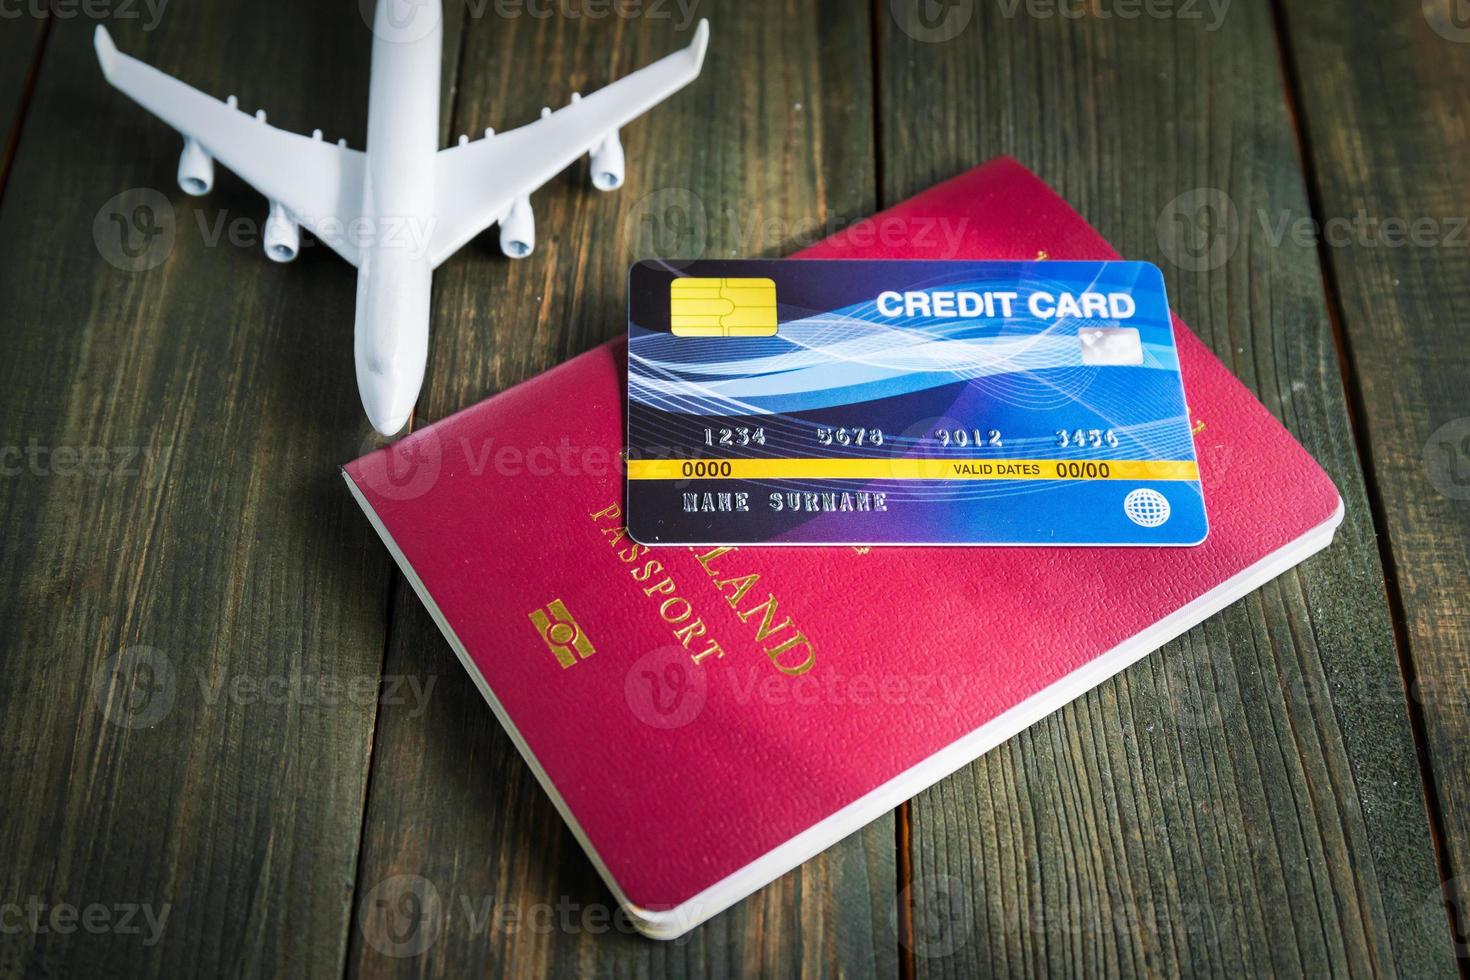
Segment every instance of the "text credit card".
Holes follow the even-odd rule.
[[[693,545],[873,545],[1188,546],[1203,542],[1209,529],[1164,282],[1158,268],[1142,262],[1013,262],[701,260],[637,263],[629,274],[627,531],[641,543]]]

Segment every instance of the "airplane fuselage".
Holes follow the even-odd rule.
[[[442,13],[439,0],[381,0],[375,12],[360,242],[362,251],[358,279],[354,347],[358,386],[367,415],[377,431],[386,435],[402,429],[412,411],[423,380],[426,364],[433,268],[427,245],[436,213],[435,158],[438,151],[442,45]],[[408,25],[393,21],[397,13],[413,19]]]

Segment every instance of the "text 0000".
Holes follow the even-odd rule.
[[[682,475],[687,478],[730,477],[732,470],[731,463],[727,461],[685,461],[682,466]]]

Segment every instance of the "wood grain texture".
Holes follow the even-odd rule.
[[[679,941],[664,945],[631,934],[586,858],[409,588],[398,587],[386,673],[437,678],[433,703],[425,713],[384,705],[377,733],[349,972],[355,975],[884,975],[896,974],[894,823],[885,817]],[[625,273],[632,259],[648,256],[780,254],[820,233],[822,225],[870,213],[874,191],[867,22],[839,2],[699,4],[698,13],[712,20],[712,42],[701,79],[626,129],[628,185],[614,196],[592,191],[582,162],[535,196],[539,251],[525,262],[505,261],[486,234],[439,270],[428,378],[419,421],[440,418],[625,330]],[[575,90],[590,91],[686,42],[691,28],[675,15],[624,19],[487,17],[469,21],[456,115],[456,130],[506,129],[534,118],[543,103],[560,104]],[[431,886],[438,904],[403,906],[405,916],[435,908],[418,933],[387,931],[376,905]]]
[[[269,263],[257,243],[267,204],[222,169],[213,195],[191,200],[174,186],[179,137],[104,83],[92,50],[92,21],[76,16],[54,21],[22,145],[0,215],[0,265],[5,271],[5,354],[0,359],[0,444],[5,453],[0,500],[0,636],[7,679],[0,692],[0,799],[7,801],[0,855],[0,902],[26,910],[20,929],[10,912],[0,942],[0,975],[333,975],[344,960],[392,566],[341,485],[337,465],[361,452],[367,432],[351,370],[354,274],[320,246],[306,248],[294,268]],[[353,9],[336,4],[269,0],[254,5],[171,3],[154,31],[126,18],[110,24],[119,47],[218,96],[237,91],[243,108],[268,107],[273,122],[304,132],[316,125],[363,145],[369,31]],[[90,924],[66,917],[97,907]]]
[[[1286,42],[1301,92],[1300,113],[1317,193],[1325,261],[1336,296],[1356,389],[1355,404],[1390,567],[1390,581],[1401,603],[1409,673],[1426,737],[1425,749],[1441,823],[1446,899],[1456,917],[1460,956],[1470,958],[1470,670],[1470,395],[1470,354],[1463,329],[1470,314],[1470,190],[1464,178],[1464,161],[1470,148],[1470,28],[1460,4],[1404,1],[1362,6],[1347,3],[1285,4]],[[1432,916],[1436,897],[1426,893],[1426,914]]]
[[[3,201],[4,187],[17,146],[24,109],[30,95],[31,73],[42,50],[48,27],[46,19],[24,13],[7,19],[6,30],[0,33],[0,201]]]
[[[973,19],[949,41],[928,41],[946,25],[903,18],[905,4],[880,4],[879,110],[884,200],[892,202],[998,153],[1013,154],[1048,180],[1129,257],[1159,262],[1179,312],[1330,471],[1346,500],[1347,520],[1333,547],[914,800],[915,966],[924,977],[1011,974],[1453,974],[1448,934],[1420,913],[1438,879],[1367,501],[1356,459],[1315,249],[1265,240],[1254,212],[1309,214],[1268,4],[1238,0],[1218,19],[1207,4],[1164,5],[1170,16],[1121,19],[1105,4],[1065,18],[1052,5],[958,4],[948,9]],[[1199,206],[1178,196],[1202,190],[1219,196],[1228,225],[1179,227]],[[1198,271],[1184,234],[1209,237],[1226,230],[1235,246]]]
[[[610,197],[591,190],[581,163],[536,196],[540,251],[514,264],[484,235],[440,270],[421,424],[470,404],[623,331],[625,266],[638,255],[779,256],[1000,152],[1037,169],[1129,256],[1160,262],[1179,312],[1333,473],[1349,513],[1334,547],[917,798],[903,833],[885,817],[671,945],[637,937],[339,482],[335,466],[373,446],[351,373],[353,271],[315,245],[288,269],[266,262],[255,241],[266,204],[223,170],[212,197],[191,200],[173,185],[178,138],[102,82],[86,18],[8,21],[0,39],[0,133],[12,133],[34,46],[50,32],[0,213],[5,312],[0,421],[0,747],[0,905],[24,910],[22,929],[0,931],[0,975],[496,975],[926,975],[1454,973],[1442,892],[1470,936],[1470,798],[1467,793],[1470,412],[1458,326],[1470,302],[1465,246],[1301,241],[1298,218],[1431,218],[1443,237],[1470,209],[1463,179],[1470,52],[1456,22],[1410,0],[1372,7],[1284,0],[1281,38],[1265,0],[1167,6],[1176,18],[1065,17],[1044,2],[923,5],[906,0],[649,3],[643,16],[531,16],[525,7],[461,0],[447,4],[442,133],[511,127],[685,43],[687,11],[715,22],[703,79],[627,129],[628,187]],[[355,3],[173,0],[161,18],[112,23],[120,48],[300,132],[317,126],[363,145],[370,38]],[[1385,545],[1446,850],[1435,867],[1373,518]],[[438,899],[414,933],[385,936],[371,910],[407,890]],[[1299,95],[1308,174],[1304,179],[1277,43]],[[1218,225],[1191,223],[1179,195],[1228,205]],[[1370,476],[1366,494],[1340,378],[1342,360]],[[1202,270],[1187,249],[1219,234],[1229,248]],[[55,907],[104,910],[101,928],[51,918]],[[945,17],[971,18],[944,42]]]

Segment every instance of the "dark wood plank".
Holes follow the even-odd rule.
[[[1179,194],[1214,187],[1247,213],[1309,212],[1267,2],[1236,0],[1219,20],[1207,4],[1164,4],[1168,17],[1063,17],[1053,5],[958,4],[947,9],[972,20],[950,40],[936,41],[879,6],[883,198],[893,201],[1000,152],[1036,168],[1130,257],[1159,262],[1178,310],[1331,472],[1346,500],[1347,521],[1333,547],[916,799],[912,804],[916,961],[919,975],[1051,974],[1452,974],[1447,930],[1423,922],[1422,902],[1438,880],[1367,499],[1356,459],[1315,249],[1267,245],[1257,224],[1239,221],[1237,246],[1224,263],[1201,272],[1175,265],[1177,228],[1161,218]]]
[[[4,187],[17,145],[25,106],[31,93],[32,74],[42,50],[48,27],[46,18],[34,16],[29,10],[8,19],[6,31],[0,33],[0,200],[3,200]]]
[[[0,789],[6,828],[0,851],[0,903],[45,906],[40,923],[0,933],[0,972],[9,975],[334,975],[344,960],[378,683],[385,646],[391,564],[341,487],[336,467],[359,452],[368,433],[351,370],[354,272],[317,245],[289,269],[268,262],[257,247],[209,244],[216,223],[244,219],[256,235],[267,204],[222,170],[213,195],[194,201],[174,186],[179,138],[104,83],[92,52],[92,22],[81,16],[55,20],[0,220],[0,266],[6,270],[5,355],[0,358],[0,445],[6,452],[0,486],[0,636],[7,679],[0,691]],[[268,106],[272,121],[302,131],[318,126],[363,145],[370,35],[352,5],[266,0],[252,5],[175,3],[152,32],[127,19],[111,25],[120,47],[217,95],[238,92],[243,107]],[[53,907],[105,910],[104,931],[48,917]],[[159,936],[145,918],[132,905],[163,919]]]
[[[1470,82],[1470,28],[1454,3],[1400,1],[1380,4],[1286,3],[1286,37],[1300,92],[1300,115],[1312,168],[1326,261],[1350,357],[1358,424],[1368,451],[1369,480],[1385,539],[1392,584],[1401,604],[1402,627],[1444,843],[1445,898],[1457,919],[1460,957],[1470,956],[1470,718],[1470,464],[1470,359],[1463,333],[1470,302],[1470,188],[1464,178]],[[1429,894],[1424,912],[1432,918],[1439,896]]]
[[[413,594],[399,587],[386,672],[436,679],[435,696],[427,712],[385,705],[381,712],[370,792],[350,970],[357,975],[598,975],[896,973],[894,824],[886,817],[674,944],[656,944],[609,923],[613,901]],[[819,4],[778,2],[698,5],[712,19],[712,41],[702,79],[627,129],[628,186],[612,197],[591,190],[581,163],[536,196],[539,248],[533,258],[512,264],[497,254],[492,232],[441,269],[423,415],[435,420],[625,330],[624,282],[628,263],[638,256],[781,254],[811,237],[822,224],[865,215],[873,206],[868,20],[835,0]],[[692,27],[673,18],[537,19],[522,16],[471,22],[456,116],[459,129],[509,128],[534,118],[543,102],[560,103],[577,89],[589,91],[685,42]],[[431,884],[440,909],[404,947],[392,944],[370,904],[425,885],[400,876],[416,876]]]

